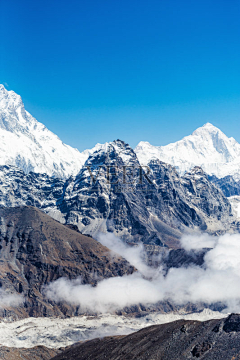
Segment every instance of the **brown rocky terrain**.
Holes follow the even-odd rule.
[[[51,349],[47,348],[43,346],[38,346],[31,348],[28,349],[24,348],[12,348],[6,347],[2,346],[4,347],[0,347],[0,359],[5,360],[49,360],[57,354],[62,352],[61,350]]]
[[[240,359],[240,314],[231,314],[228,318],[219,320],[211,320],[203,322],[180,320],[166,324],[151,326],[134,333],[127,336],[119,336],[94,339],[71,347],[54,357],[53,360],[103,360],[131,360],[135,359],[142,360],[185,360],[190,359],[219,360],[235,360]]]
[[[69,279],[74,279],[80,276],[83,283],[95,284],[100,279],[132,273],[134,269],[127,261],[116,254],[114,255],[105,247],[95,240],[61,224],[36,208],[26,207],[6,208],[0,208],[0,287],[9,292],[23,296],[24,300],[23,304],[15,308],[4,307],[0,308],[0,315],[16,318],[31,316],[52,316],[77,315],[81,311],[76,307],[71,307],[66,304],[60,305],[46,299],[42,293],[42,286],[61,277],[65,277]]]

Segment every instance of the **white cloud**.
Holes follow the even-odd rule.
[[[213,248],[215,245],[217,241],[217,237],[213,236],[208,235],[210,234],[206,234],[202,233],[204,234],[189,234],[185,235],[181,238],[181,242],[182,248],[183,248],[187,251],[194,250],[200,250],[204,248]]]
[[[190,250],[191,248],[198,249],[211,246],[214,247],[205,254],[203,266],[190,266],[186,268],[171,268],[165,277],[161,267],[154,269],[147,266],[144,262],[144,253],[142,245],[138,247],[129,247],[111,234],[99,236],[99,240],[114,251],[118,251],[123,256],[133,265],[140,270],[132,275],[101,280],[95,288],[90,285],[81,285],[81,279],[72,281],[62,278],[48,285],[45,290],[47,297],[57,301],[66,301],[72,304],[78,304],[84,309],[88,309],[97,312],[109,312],[129,306],[141,303],[146,305],[169,299],[177,304],[204,302],[210,304],[217,302],[222,302],[228,307],[228,311],[240,311],[240,235],[226,235],[212,238],[208,234],[183,237],[182,243],[186,250]]]
[[[24,300],[22,296],[21,295],[8,293],[6,290],[0,289],[0,308],[12,307],[16,307],[20,305],[23,301]]]
[[[135,246],[130,246],[125,243],[117,237],[112,233],[105,234],[102,233],[98,234],[97,239],[101,244],[107,247],[115,253],[120,255],[127,260],[132,265],[143,275],[146,277],[155,277],[162,270],[160,266],[158,269],[147,266],[146,261],[147,255],[145,251],[142,242]],[[157,261],[159,262],[160,260],[158,257]]]

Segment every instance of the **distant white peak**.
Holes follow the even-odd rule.
[[[210,134],[214,134],[218,133],[223,135],[226,136],[220,129],[210,123],[207,123],[201,127],[197,128],[192,134],[193,135],[199,135],[208,133]]]
[[[154,146],[146,142],[141,141],[135,149],[135,151],[141,164],[146,165],[152,160],[157,158],[161,161],[168,163],[176,167],[179,172],[183,174],[191,169],[195,166],[200,166],[208,174],[215,175],[219,178],[229,175],[235,176],[238,173],[240,173],[240,145],[233,137],[229,138],[219,129],[210,123],[209,122],[194,131],[191,135],[184,137],[183,139],[165,146]]]
[[[143,145],[144,146],[153,146],[147,141],[140,141],[138,145],[139,146]]]
[[[232,145],[236,145],[239,143],[232,137],[230,137],[229,140],[232,144]]]
[[[98,143],[91,149],[90,149],[83,151],[83,154],[86,154],[93,155],[93,154],[101,151],[106,152],[108,149],[110,145],[110,144],[111,143],[107,142],[103,144]]]
[[[2,85],[0,85],[0,102],[1,106],[2,104],[6,107],[9,105],[13,105],[17,106],[21,105],[23,106],[22,100],[20,95],[16,94],[14,91],[10,91],[6,90],[6,88]]]
[[[89,152],[88,153],[93,155],[98,152],[107,152],[112,150],[110,149],[114,149],[117,153],[125,152],[123,151],[128,151],[130,148],[128,144],[127,145],[124,141],[118,140],[116,140],[112,142],[107,142],[103,144],[98,143],[90,150],[85,150],[83,153]]]
[[[220,130],[218,128],[209,122],[205,123],[202,127],[202,128],[215,129]]]

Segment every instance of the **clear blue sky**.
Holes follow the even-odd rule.
[[[28,111],[55,133],[65,142],[82,150],[94,146],[97,141],[101,143],[119,138],[124,140],[134,147],[141,140],[146,140],[155,145],[162,145],[178,140],[206,122],[210,122],[219,127],[229,136],[233,136],[240,142],[240,0],[97,0],[43,0],[39,1],[17,0],[0,0],[0,82],[21,95]]]

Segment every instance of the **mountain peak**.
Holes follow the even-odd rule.
[[[208,122],[202,126],[198,128],[190,135],[183,138],[183,139],[165,146],[153,146],[147,143],[142,142],[134,149],[137,155],[141,164],[146,165],[153,159],[157,159],[175,166],[178,171],[182,174],[190,170],[195,166],[201,167],[207,174],[216,176],[219,178],[229,175],[236,176],[240,171],[240,145],[234,138],[228,138],[219,128]]]
[[[205,134],[207,133],[212,134],[219,133],[225,136],[226,136],[221,130],[212,124],[208,122],[207,123],[200,127],[195,130],[192,134],[193,135]]]
[[[41,123],[36,120],[31,114],[26,111],[20,95],[11,90],[7,90],[1,83],[0,88],[0,165],[12,165],[18,167],[27,173],[31,171],[39,173],[47,173],[48,175],[63,178],[69,177],[71,175],[76,175],[88,157],[88,152],[81,153],[76,149],[64,144],[55,134],[50,131]]]
[[[202,127],[207,128],[216,128],[214,125],[209,122],[205,123]]]

